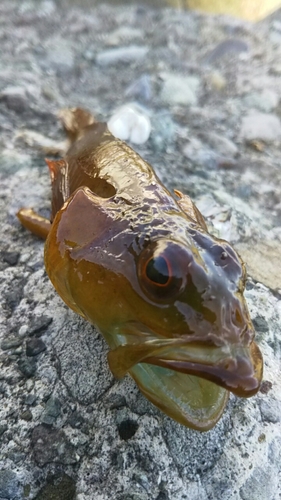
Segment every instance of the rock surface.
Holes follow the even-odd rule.
[[[109,500],[181,500],[191,498],[195,500],[276,500],[280,497],[281,445],[280,417],[281,413],[280,351],[281,339],[281,287],[280,266],[281,244],[281,144],[279,103],[281,95],[280,43],[276,43],[281,12],[255,25],[222,16],[207,16],[171,8],[155,10],[144,5],[109,5],[102,2],[62,2],[51,0],[2,0],[0,4],[0,223],[0,282],[1,292],[0,315],[0,498],[18,500]],[[146,104],[152,124],[151,135],[145,144],[137,146],[137,150],[149,161],[168,188],[176,188],[190,195],[203,211],[211,230],[235,243],[250,266],[246,295],[265,362],[264,383],[258,395],[246,401],[231,397],[223,417],[214,429],[203,434],[184,428],[161,413],[143,397],[131,379],[115,381],[108,369],[105,342],[93,328],[67,308],[54,291],[44,271],[43,243],[21,228],[14,214],[22,206],[32,206],[46,216],[50,210],[50,183],[43,153],[24,143],[23,130],[32,130],[50,139],[65,139],[57,120],[57,111],[63,107],[82,106],[89,108],[97,118],[108,120],[114,110],[131,100]],[[258,114],[262,128],[252,132],[257,123],[244,121]]]

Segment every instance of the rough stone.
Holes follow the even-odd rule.
[[[24,376],[28,378],[33,376],[35,374],[36,370],[36,363],[35,359],[22,357],[18,362],[18,367],[21,372]]]
[[[20,254],[19,252],[9,251],[3,251],[2,253],[2,257],[5,263],[6,262],[8,264],[12,266],[16,265],[19,259]]]
[[[29,336],[42,334],[48,327],[52,322],[54,320],[50,317],[45,315],[41,315],[43,316],[36,318],[32,319],[32,320],[29,326],[28,332]]]
[[[78,462],[79,457],[76,455],[74,446],[68,441],[63,431],[55,429],[55,430],[46,427],[40,424],[39,426],[35,427],[32,434],[32,441],[34,457],[37,464],[41,467],[48,463],[56,463],[68,465],[74,464]]]
[[[5,351],[5,350],[14,349],[18,347],[22,344],[23,340],[22,338],[14,337],[8,337],[4,339],[1,344],[1,349]]]
[[[255,468],[252,473],[250,478],[246,481],[245,485],[240,489],[240,497],[244,500],[264,500],[265,498],[269,500],[276,500],[276,496],[275,493],[277,485],[278,479],[276,475],[275,467],[267,467],[259,468]]]
[[[281,152],[278,128],[274,127],[274,140],[247,139],[240,133],[243,116],[263,114],[280,118],[281,74],[279,47],[270,42],[271,31],[279,32],[280,12],[254,25],[221,16],[205,16],[191,10],[152,8],[150,3],[128,2],[126,7],[115,1],[107,2],[35,0],[0,0],[0,92],[7,93],[0,98],[0,344],[7,339],[42,340],[46,346],[45,352],[27,357],[22,344],[0,352],[0,432],[1,438],[0,471],[10,471],[11,500],[62,498],[69,488],[62,478],[71,477],[69,499],[86,500],[152,500],[239,500],[275,500],[280,497],[281,434],[279,421],[281,292],[280,281]],[[256,338],[264,357],[264,379],[259,394],[245,400],[231,396],[221,420],[208,433],[197,433],[168,418],[145,398],[129,376],[116,381],[108,368],[106,343],[98,332],[64,304],[44,272],[44,243],[21,227],[14,213],[24,205],[49,218],[51,203],[50,179],[41,148],[63,142],[65,137],[56,115],[62,107],[83,106],[92,111],[98,120],[106,121],[116,109],[127,103],[129,98],[145,104],[152,126],[150,139],[134,148],[154,167],[160,179],[169,190],[178,189],[189,196],[204,213],[210,231],[235,245],[249,270],[245,293],[256,333]],[[104,66],[95,59],[110,50],[114,49]],[[178,78],[183,84],[177,89],[170,77]],[[164,101],[162,91],[170,79],[170,85]],[[19,359],[25,374],[19,371]]]
[[[42,416],[42,423],[50,425],[52,425],[60,414],[61,408],[61,404],[58,398],[51,396],[48,400],[46,404],[45,410]]]
[[[36,338],[32,338],[32,339],[27,340],[26,345],[26,355],[30,357],[31,356],[35,356],[46,350],[46,346],[44,342],[40,339]]]
[[[61,476],[52,476],[47,478],[47,483],[40,491],[34,500],[74,500],[76,491],[76,484],[74,480],[70,477],[65,474]]]

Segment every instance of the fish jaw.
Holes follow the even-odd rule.
[[[250,397],[254,395],[258,392],[262,378],[262,358],[261,353],[257,345],[253,342],[249,348],[232,346],[232,350],[227,349],[225,352],[219,348],[208,349],[203,348],[199,360],[195,355],[192,360],[192,348],[188,355],[189,360],[185,359],[186,356],[177,354],[178,359],[172,350],[163,356],[154,356],[146,358],[146,362],[155,365],[160,366],[183,373],[203,378],[219,385],[239,397]],[[213,362],[212,358],[218,358]]]
[[[167,415],[181,424],[198,431],[204,432],[213,428],[221,417],[227,404],[229,396],[229,392],[213,383],[198,377],[188,375],[146,363],[139,363],[128,372],[137,384],[140,390],[147,399]]]
[[[161,367],[168,370],[202,378],[218,385],[240,397],[249,397],[257,393],[261,382],[263,365],[261,352],[255,342],[251,341],[248,345],[236,343],[232,344],[226,343],[217,346],[207,341],[198,340],[191,335],[177,338],[158,338],[147,335],[146,339],[135,335],[130,338],[115,333],[115,346],[108,354],[108,360],[111,371],[117,378],[121,378],[137,364],[144,363]]]

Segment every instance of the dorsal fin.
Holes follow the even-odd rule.
[[[174,193],[180,198],[176,200],[181,209],[185,212],[188,217],[192,219],[199,224],[200,227],[207,231],[207,226],[205,221],[204,218],[201,213],[188,195],[183,194],[182,192],[176,189],[174,189]]]
[[[60,210],[63,205],[70,195],[70,191],[68,173],[68,163],[63,159],[55,161],[53,160],[45,159],[49,169],[51,179],[52,187],[52,209],[51,222],[52,222],[58,210]]]

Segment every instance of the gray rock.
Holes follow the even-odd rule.
[[[246,116],[242,119],[240,135],[246,141],[261,140],[265,142],[270,142],[281,139],[281,124],[280,120],[276,115],[254,112]]]
[[[61,476],[49,476],[47,479],[47,483],[39,492],[35,499],[36,500],[74,500],[76,491],[76,484],[74,480],[70,477],[65,474]]]
[[[43,413],[41,421],[45,424],[52,425],[60,414],[61,408],[61,403],[57,397],[51,396],[48,400],[45,407],[44,413]]]
[[[20,415],[20,417],[21,419],[27,421],[31,421],[33,417],[32,413],[29,409],[25,411]]]
[[[46,345],[41,339],[35,338],[31,338],[33,339],[28,339],[26,343],[26,355],[30,357],[31,356],[35,356],[46,350]]]
[[[242,500],[276,500],[276,490],[278,483],[278,476],[276,473],[276,469],[273,465],[260,468],[262,467],[257,467],[253,470],[251,475],[239,492]]]
[[[8,427],[8,425],[6,424],[0,424],[0,436],[1,436],[7,431]]]
[[[22,357],[18,362],[18,367],[21,372],[24,376],[28,378],[33,376],[35,374],[36,370],[36,362],[34,358],[30,358]]]
[[[230,57],[234,55],[238,55],[249,50],[248,44],[244,41],[236,38],[231,38],[233,39],[228,39],[224,40],[217,45],[213,50],[205,55],[204,60],[203,59],[204,64],[208,64],[212,65],[218,61],[222,58],[226,57]]]
[[[267,422],[276,423],[281,421],[281,402],[276,400],[277,399],[269,398],[267,397],[266,399],[262,399],[260,402],[260,409],[263,420]]]
[[[10,109],[20,113],[27,109],[28,107],[28,100],[26,92],[26,90],[24,87],[10,86],[3,90],[0,94],[0,101],[3,100]]]
[[[37,335],[35,336],[41,335],[44,331],[48,329],[49,325],[52,323],[53,319],[52,317],[46,315],[42,315],[42,316],[35,318],[32,319],[29,326],[28,331],[28,335],[30,336]]]
[[[1,344],[1,348],[2,350],[6,350],[13,349],[18,347],[22,344],[23,340],[22,338],[14,337],[8,337],[4,339]]]
[[[162,100],[167,104],[172,105],[180,105],[193,106],[197,104],[198,100],[198,93],[200,86],[200,78],[196,76],[183,76],[180,74],[163,74],[162,77],[164,80],[161,95]]]
[[[14,471],[7,469],[5,470],[0,470],[0,497],[4,499],[14,499],[20,493],[19,488],[19,483],[18,476]]]
[[[95,60],[98,65],[103,66],[107,66],[116,64],[120,63],[124,63],[128,64],[129,63],[136,62],[142,59],[147,55],[149,48],[146,46],[141,46],[131,45],[126,47],[119,47],[114,49],[110,49],[104,50],[98,53]]]
[[[253,319],[253,323],[256,330],[257,331],[262,333],[266,333],[269,331],[269,327],[268,323],[265,319],[265,318],[259,315]]]
[[[199,134],[201,141],[208,144],[216,153],[225,157],[234,158],[238,153],[238,147],[228,138],[214,132]]]
[[[52,429],[46,427],[40,424],[39,426],[35,427],[32,434],[32,442],[34,457],[37,464],[41,467],[48,463],[57,463],[67,465],[78,463],[79,458],[76,453],[74,447],[67,439],[64,432],[62,430]]]
[[[3,261],[12,266],[16,265],[18,262],[20,254],[19,252],[11,251],[3,251],[1,255]]]

